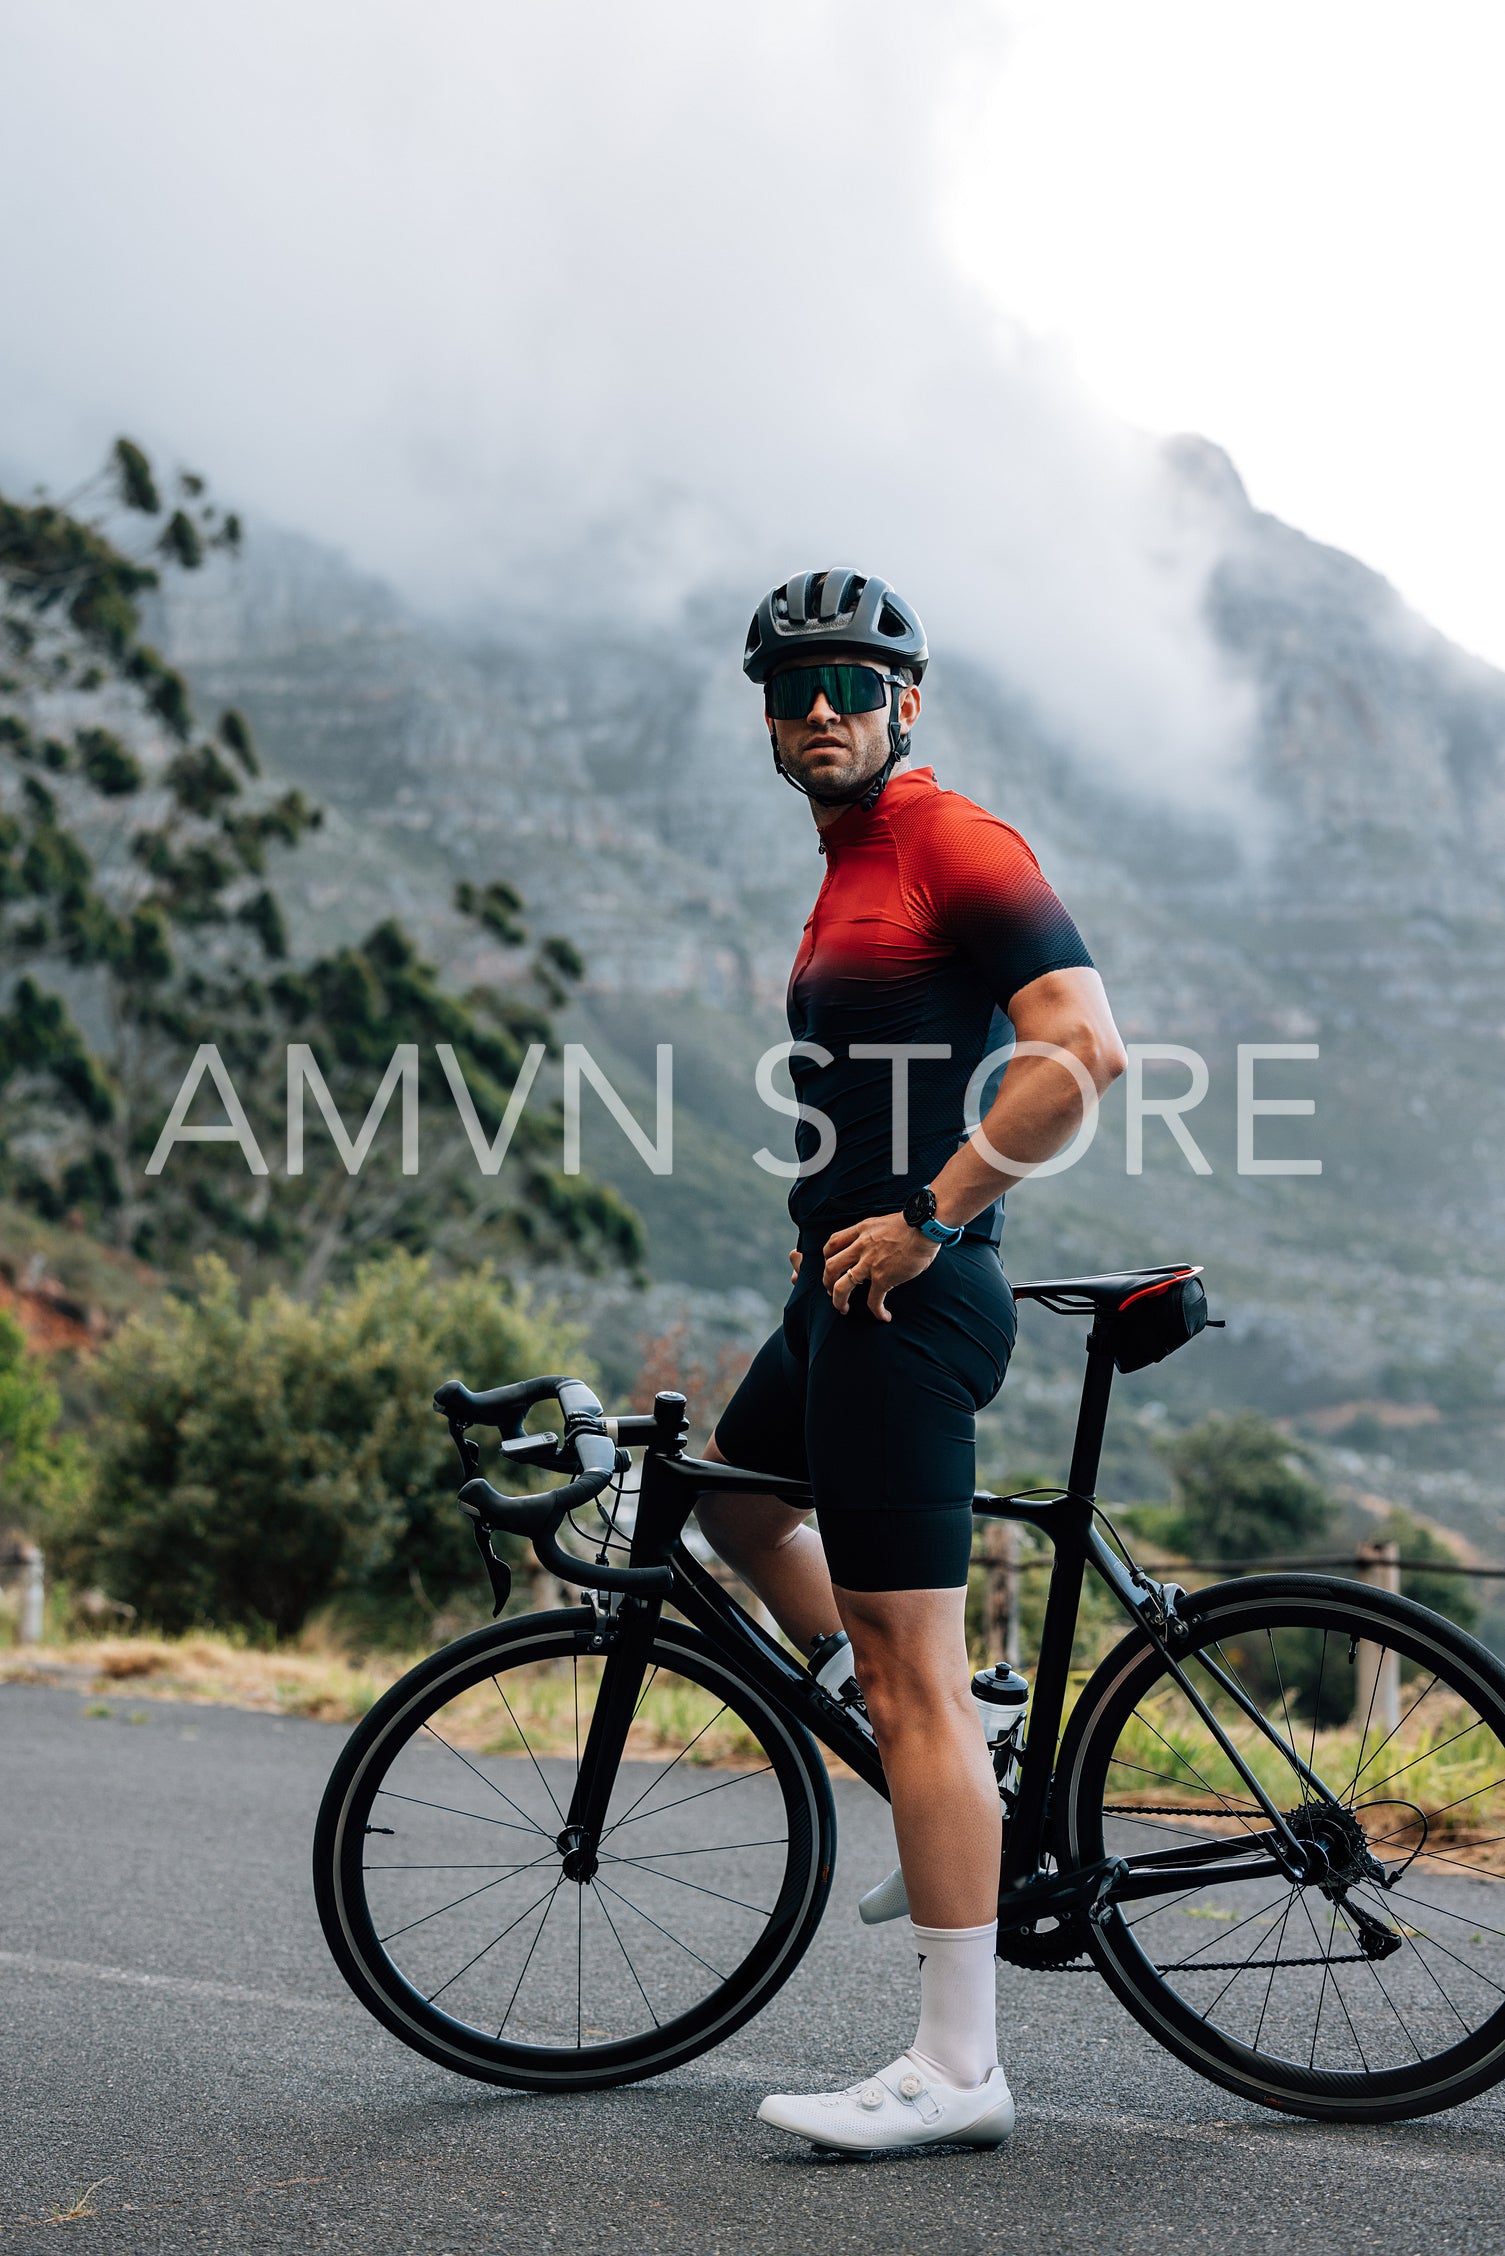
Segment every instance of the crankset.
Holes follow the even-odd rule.
[[[999,1932],[996,1944],[996,1956],[1003,1961],[1034,1970],[1053,1970],[1067,1967],[1087,1954],[1089,1923],[1085,1913],[1077,1912],[1060,1917],[1050,1926],[1023,1927]]]

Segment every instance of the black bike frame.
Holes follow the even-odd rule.
[[[974,1496],[977,1515],[1032,1525],[1048,1537],[1054,1552],[1017,1797],[1006,1835],[1000,1889],[1000,1924],[1006,1928],[1176,1890],[1281,1875],[1299,1881],[1308,1875],[1310,1845],[1296,1837],[1175,1658],[1177,1586],[1159,1584],[1114,1550],[1098,1532],[1094,1496],[1114,1371],[1110,1328],[1099,1318],[1087,1342],[1087,1363],[1067,1487],[1048,1495]],[[1270,1829],[1140,1855],[1107,1858],[1087,1870],[1050,1871],[1050,1794],[1085,1568],[1090,1565],[1151,1642],[1246,1787]],[[666,1601],[737,1661],[759,1689],[886,1799],[889,1792],[871,1725],[833,1697],[703,1569],[682,1541],[683,1530],[701,1494],[771,1494],[808,1511],[813,1501],[805,1483],[682,1455],[677,1407],[673,1414],[615,1420],[616,1439],[646,1444],[631,1545],[633,1567],[667,1566],[673,1579],[667,1599],[623,1596],[597,1600],[607,1663],[567,1823],[584,1837],[598,1836],[641,1688],[654,1628]],[[1236,1682],[1210,1658],[1198,1654],[1198,1663],[1255,1726],[1278,1746],[1317,1799],[1336,1800]]]

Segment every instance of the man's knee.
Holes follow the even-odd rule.
[[[962,1611],[963,1592],[852,1593],[839,1593],[844,1623],[852,1640],[855,1668],[870,1716],[881,1737],[900,1730],[933,1728],[952,1710],[963,1713],[970,1708],[970,1682]]]

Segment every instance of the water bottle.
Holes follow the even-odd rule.
[[[807,1663],[809,1672],[834,1701],[846,1706],[861,1708],[861,1695],[853,1669],[850,1639],[844,1631],[838,1630],[818,1640],[810,1652]]]
[[[1028,1680],[1006,1663],[975,1672],[971,1685],[973,1699],[981,1721],[1001,1791],[1009,1798],[1018,1790],[1018,1757],[1022,1751],[1025,1715],[1029,1694]]]

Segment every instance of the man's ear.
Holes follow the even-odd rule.
[[[902,729],[907,736],[919,718],[922,703],[920,687],[916,684],[910,684],[901,693],[899,704],[899,716]]]

